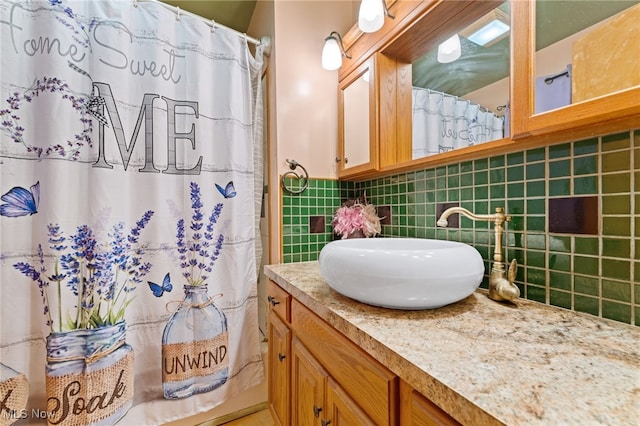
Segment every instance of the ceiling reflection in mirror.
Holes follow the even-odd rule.
[[[505,114],[508,110],[509,93],[510,3],[505,2],[481,16],[469,25],[458,28],[451,24],[451,30],[423,56],[412,63],[412,95],[413,116],[412,159],[420,158],[503,138],[508,132],[508,119],[505,127]],[[442,49],[448,44],[452,37],[460,41],[455,60],[443,60]]]

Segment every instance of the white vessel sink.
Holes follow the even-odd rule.
[[[411,310],[436,308],[462,300],[473,293],[480,285],[485,269],[482,257],[476,249],[464,243],[430,239],[408,238],[362,238],[331,241],[321,251],[319,257],[320,271],[323,278],[332,289],[346,296],[367,304],[390,308]]]

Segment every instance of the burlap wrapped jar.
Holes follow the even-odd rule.
[[[1,363],[0,364],[0,426],[5,426],[13,424],[17,420],[26,416],[26,407],[28,398],[29,390],[28,382],[26,376]]]

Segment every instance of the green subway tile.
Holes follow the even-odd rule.
[[[446,189],[446,177],[442,176],[443,177],[437,177],[436,180],[436,189],[440,190],[441,189]]]
[[[599,304],[598,299],[579,295],[575,294],[574,297],[574,310],[580,312],[586,313],[597,316],[599,313]]]
[[[615,195],[613,196],[603,196],[602,201],[602,214],[630,214],[631,210],[631,199],[630,195]]]
[[[526,286],[526,298],[530,300],[535,301],[542,303],[546,303],[546,292],[545,288],[531,285]]]
[[[527,216],[526,219],[526,227],[527,231],[543,231],[545,230],[545,226],[546,218],[543,216]]]
[[[594,277],[590,277],[577,275],[574,275],[574,291],[577,293],[592,295],[597,296],[600,294],[599,286],[599,282],[598,278]]]
[[[565,236],[558,236],[554,235],[549,237],[549,250],[559,252],[571,252],[571,237]]]
[[[602,258],[602,276],[605,277],[622,280],[630,280],[630,268],[631,266],[629,261],[620,259],[612,259]]]
[[[507,179],[509,182],[516,181],[520,181],[524,179],[524,166],[520,165],[516,166],[510,167],[507,168]]]
[[[640,171],[636,171],[634,174],[634,188],[636,188],[636,191],[640,191]]]
[[[465,173],[460,175],[460,186],[472,186],[473,184],[473,173]]]
[[[596,138],[581,141],[574,143],[574,155],[580,155],[594,153],[598,152],[598,141]]]
[[[570,179],[554,179],[549,181],[549,196],[565,196],[570,195]]]
[[[443,167],[437,167],[436,170],[436,176],[445,176],[446,174],[446,167],[442,166]]]
[[[505,165],[505,156],[503,155],[498,155],[500,156],[495,156],[490,158],[490,163],[489,163],[491,168],[501,167]]]
[[[602,189],[603,193],[617,193],[630,192],[630,182],[631,178],[630,173],[621,173],[617,174],[603,175],[602,178]]]
[[[510,165],[522,164],[524,161],[524,153],[522,152],[517,152],[513,153],[507,154],[507,164]]]
[[[569,255],[560,254],[554,253],[550,253],[548,260],[549,269],[557,271],[567,271],[567,272],[571,270],[571,256]]]
[[[536,163],[534,164],[527,164],[526,169],[526,179],[528,180],[537,179],[541,179],[545,177],[545,163]]]
[[[457,164],[452,164],[448,166],[447,167],[447,173],[450,175],[459,173],[459,164],[455,163]]]
[[[630,155],[629,151],[620,151],[616,152],[602,154],[602,171],[604,172],[625,171],[630,169]]]
[[[503,184],[498,184],[494,185],[490,185],[490,196],[493,200],[506,198],[505,197],[505,185]]]
[[[587,156],[585,157],[580,157],[574,158],[573,163],[573,175],[579,175],[594,174],[598,172],[598,165],[596,156]]]
[[[488,197],[488,187],[483,185],[484,186],[476,186],[474,189],[475,199],[478,200],[486,200]]]
[[[477,171],[482,170],[486,170],[488,167],[488,159],[486,158],[482,158],[484,159],[480,159],[474,160],[474,170]]]
[[[528,233],[526,236],[526,247],[529,249],[538,249],[542,250],[546,249],[546,238],[544,234],[534,234]]]
[[[561,272],[549,271],[549,287],[562,290],[571,290],[571,274],[564,274]]]
[[[527,276],[527,282],[533,284],[542,285],[546,285],[546,274],[544,269],[540,269],[528,267],[526,268]]]
[[[557,158],[566,157],[570,156],[571,145],[569,143],[565,143],[565,144],[556,145],[552,146],[549,147],[549,158]]]
[[[550,290],[550,304],[554,306],[560,307],[562,308],[571,309],[571,293],[567,292],[554,290]]]
[[[635,320],[634,324],[637,326],[640,326],[640,307],[636,306],[634,310],[635,310]]]
[[[512,218],[508,225],[508,229],[512,231],[523,231],[525,227],[524,224],[524,216],[512,216]],[[513,212],[510,208],[508,213],[513,215]]]
[[[522,214],[525,212],[524,208],[525,204],[525,200],[520,198],[516,199],[512,198],[511,196],[508,200],[508,208],[507,212],[510,214]]]
[[[591,177],[574,178],[574,194],[578,195],[595,194],[598,192],[598,182],[596,176],[589,176]]]
[[[640,306],[640,283],[639,285],[638,283],[634,285],[634,302],[635,304]],[[638,272],[638,267],[640,267],[640,262],[636,262],[636,272]],[[636,273],[636,277],[640,277],[640,275],[637,275]]]
[[[602,302],[602,317],[626,323],[630,323],[631,319],[631,309],[630,305],[610,301],[604,300]]]
[[[571,167],[570,160],[562,160],[560,161],[554,161],[549,163],[549,177],[553,178],[558,177],[571,176]]]
[[[460,200],[460,190],[458,189],[449,189],[447,192],[447,201],[451,202]]]
[[[542,198],[538,199],[527,199],[526,204],[526,214],[529,215],[535,214],[542,215],[546,213],[546,200]]]
[[[474,173],[474,185],[483,185],[488,183],[488,173],[485,169],[485,171],[481,171],[477,172]]]
[[[579,256],[574,256],[574,265],[573,269],[575,273],[588,275],[592,275],[597,276],[599,272],[599,263],[598,258],[593,257]]]
[[[609,151],[619,149],[628,148],[630,145],[630,132],[623,132],[625,133],[620,133],[606,136],[602,137],[602,151]]]
[[[426,170],[426,176],[427,178],[431,178],[435,177],[435,169],[431,168]]]
[[[465,172],[469,172],[473,170],[473,162],[471,161],[465,161],[460,164],[460,171],[461,173]]]
[[[526,253],[526,265],[534,267],[546,268],[546,257],[545,253],[541,251],[527,250]]]
[[[613,217],[605,216],[602,221],[603,225],[603,229],[602,231],[603,235],[614,236],[630,236],[631,226],[631,222],[630,217]]]
[[[504,168],[497,168],[495,169],[491,169],[489,173],[489,177],[490,183],[503,183],[505,180],[505,172]]]
[[[460,176],[458,175],[449,175],[447,179],[447,182],[448,188],[460,187]]]
[[[460,191],[460,196],[461,200],[472,200],[473,198],[474,192],[473,188],[462,188]]]
[[[507,196],[510,198],[519,198],[524,197],[524,184],[522,183],[516,183],[514,184],[508,184],[507,187]]]
[[[640,169],[640,148],[636,148],[634,151],[634,167],[636,170]],[[640,137],[638,137],[637,140],[640,140]],[[640,132],[636,133],[639,134],[640,134]]]
[[[611,299],[628,303],[632,302],[631,301],[631,282],[625,282],[606,280],[602,280],[602,297],[604,298]]]
[[[575,245],[574,249],[576,253],[591,255],[599,255],[599,243],[597,238],[587,237],[575,237],[574,245]]]
[[[526,162],[529,163],[536,161],[540,161],[545,159],[545,148],[536,148],[538,149],[533,149],[526,151]]]
[[[610,257],[614,257],[629,258],[631,255],[631,241],[627,239],[613,238],[603,238],[603,256]]]
[[[545,196],[545,182],[543,181],[535,181],[531,182],[527,182],[526,185],[526,196],[528,197]]]
[[[476,232],[475,237],[476,245],[479,244],[488,244],[490,239],[490,234],[487,232]],[[473,222],[474,224],[477,222]]]
[[[634,140],[635,140],[634,144],[636,147],[640,146],[640,129],[639,129],[634,132]]]

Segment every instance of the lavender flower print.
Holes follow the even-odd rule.
[[[72,236],[66,236],[58,224],[49,224],[47,228],[49,248],[53,259],[52,271],[48,270],[42,245],[38,249],[39,264],[35,265],[20,261],[12,266],[38,284],[42,298],[47,324],[52,332],[59,331],[96,328],[113,325],[124,319],[125,310],[132,300],[131,294],[151,268],[151,264],[142,260],[146,248],[139,244],[140,233],[146,227],[155,212],[147,211],[126,234],[123,222],[116,223],[107,234],[108,241],[100,242],[89,225],[79,225]],[[63,318],[63,290],[69,291],[74,297],[75,302],[74,309]],[[57,317],[53,320],[50,310],[50,291],[56,295]],[[56,287],[53,291],[49,287]]]

